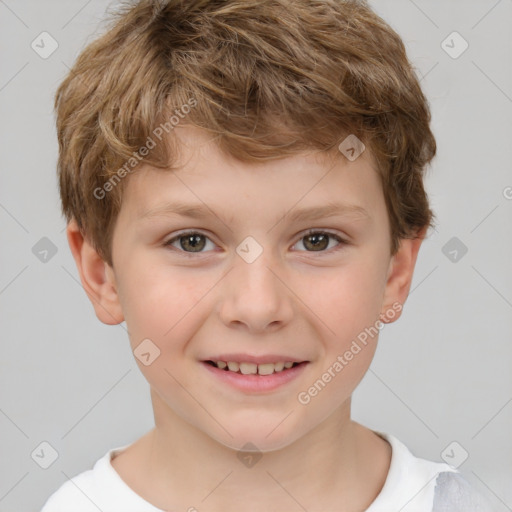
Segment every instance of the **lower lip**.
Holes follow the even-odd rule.
[[[221,369],[202,361],[203,366],[215,376],[221,380],[244,392],[267,392],[272,391],[286,384],[301,375],[308,363],[304,362],[294,367],[269,375],[259,376],[261,375],[246,375]]]

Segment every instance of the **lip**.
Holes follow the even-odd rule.
[[[217,356],[213,356],[203,360],[204,361],[210,360],[214,362],[220,361],[229,362],[244,362],[258,364],[285,362],[299,363],[304,362],[310,362],[302,359],[297,359],[296,357],[279,354],[275,355],[271,354],[259,355],[260,356],[254,355],[238,353],[232,353],[228,354],[222,354]]]
[[[300,376],[308,365],[308,361],[302,362],[296,366],[270,375],[245,375],[217,368],[216,366],[211,365],[205,361],[201,361],[202,366],[216,378],[225,383],[241,391],[248,393],[260,393],[271,392],[285,385]],[[247,360],[241,359],[242,362],[253,362]],[[274,361],[283,361],[283,359],[273,360]],[[234,361],[237,359],[228,359]],[[217,360],[223,361],[222,358]]]

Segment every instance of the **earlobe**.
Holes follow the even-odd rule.
[[[407,299],[412,281],[415,265],[420,248],[426,233],[426,228],[419,231],[416,239],[402,239],[398,250],[391,260],[385,290],[383,303],[380,318],[383,323],[390,323],[396,320],[400,317],[403,305]]]
[[[83,287],[93,306],[98,319],[102,322],[109,325],[116,325],[120,323],[124,320],[112,268],[104,261],[82,233],[79,228],[75,220],[71,220],[68,224],[66,231],[68,242],[78,270]]]

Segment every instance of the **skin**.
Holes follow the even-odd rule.
[[[195,127],[181,126],[174,131],[181,143],[181,167],[173,172],[144,167],[127,178],[121,209],[114,229],[112,245],[113,267],[104,262],[71,220],[66,234],[85,289],[101,322],[114,325],[126,320],[132,351],[147,337],[159,348],[160,354],[148,367],[135,359],[150,386],[156,426],[112,461],[113,467],[133,490],[155,506],[164,510],[239,511],[326,510],[363,511],[373,502],[385,483],[392,453],[388,442],[350,418],[351,395],[369,368],[379,335],[371,340],[306,406],[298,401],[298,393],[305,391],[348,349],[359,334],[382,318],[386,324],[401,316],[393,305],[405,303],[424,231],[414,240],[403,240],[396,255],[390,255],[390,228],[381,185],[368,149],[352,163],[343,156],[312,152],[258,164],[241,163],[220,152],[213,139]],[[289,354],[309,362],[300,376],[275,391],[257,394],[238,391],[211,375],[199,362],[222,352]],[[331,202],[355,203],[366,210],[367,216],[346,215],[291,222],[286,214]],[[209,207],[209,217],[199,220],[168,214],[143,218],[144,212],[177,200]],[[250,264],[238,255],[235,248],[249,235],[264,249],[261,255]],[[253,467],[245,467],[236,454],[249,441],[264,455]],[[316,251],[306,230],[328,231],[348,242],[340,244],[333,236]],[[200,233],[198,253],[176,235],[190,229]],[[394,318],[386,318],[393,308]]]

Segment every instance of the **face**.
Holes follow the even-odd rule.
[[[183,127],[176,130],[182,145],[183,167],[176,171],[142,168],[128,180],[112,241],[113,271],[109,271],[130,336],[132,349],[142,357],[135,360],[152,388],[157,424],[178,417],[226,446],[239,450],[249,440],[262,451],[282,448],[299,439],[349,403],[350,396],[369,367],[376,348],[378,317],[386,312],[393,298],[388,282],[393,260],[390,254],[390,228],[381,186],[368,150],[352,163],[340,154],[335,159],[313,152],[260,164],[242,164],[222,154],[213,142],[198,129]],[[273,375],[244,375],[214,367],[206,361],[237,363],[282,363],[255,367],[263,374],[274,370]],[[301,363],[280,372],[283,362]],[[243,365],[244,371],[254,371],[254,365]],[[330,212],[319,212],[328,206],[334,207]],[[366,328],[366,345],[361,342]]]

